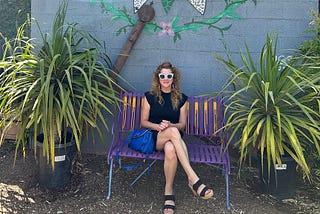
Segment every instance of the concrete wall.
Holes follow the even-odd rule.
[[[215,54],[225,54],[223,43],[225,43],[236,59],[240,49],[244,51],[244,40],[248,43],[250,49],[256,57],[264,44],[267,33],[278,33],[279,37],[278,50],[279,55],[288,55],[304,40],[310,36],[305,32],[311,20],[309,11],[312,7],[317,12],[319,3],[315,0],[258,0],[256,6],[252,1],[248,1],[235,10],[242,19],[237,20],[231,19],[225,19],[219,22],[217,26],[233,25],[230,29],[224,32],[224,37],[218,30],[202,28],[197,32],[186,31],[181,33],[182,39],[176,42],[169,36],[160,36],[156,33],[143,32],[134,47],[121,73],[134,87],[133,91],[146,91],[150,88],[151,75],[156,66],[167,59],[180,69],[183,76],[182,88],[187,95],[194,95],[218,91],[222,88],[226,78],[225,70],[221,64],[216,61]],[[116,35],[116,30],[125,25],[124,21],[112,21],[112,14],[103,13],[98,3],[92,5],[89,0],[70,0],[68,20],[81,23],[83,27],[94,34],[101,41],[105,42],[112,61],[114,62],[126,40],[131,29],[125,34]],[[176,0],[168,14],[165,14],[160,1],[154,1],[153,7],[156,14],[154,19],[157,23],[171,21],[174,16],[178,15],[180,19],[179,23],[185,23],[193,18],[200,19],[211,17],[224,10],[225,0],[207,0],[206,14],[202,16],[186,1]],[[60,1],[40,0],[32,0],[32,17],[36,18],[45,31],[50,29],[52,20]],[[137,18],[137,14],[132,13],[133,0],[118,0],[113,4],[118,8],[125,6],[128,12],[132,17]],[[95,146],[86,142],[83,147],[83,151],[103,151],[101,142],[96,142]],[[32,30],[32,37],[39,36],[33,25]],[[107,146],[111,139],[111,133],[107,132]]]
[[[14,38],[16,34],[16,30],[26,19],[31,10],[31,0],[0,0],[0,33],[4,36],[8,38]],[[0,37],[0,46],[1,48],[2,46],[4,41],[2,37]],[[0,58],[2,55],[2,49],[0,48]],[[29,34],[31,29],[27,29],[27,34]]]

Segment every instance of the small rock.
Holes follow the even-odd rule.
[[[283,199],[282,202],[286,203],[290,203],[297,204],[297,200],[293,199]]]

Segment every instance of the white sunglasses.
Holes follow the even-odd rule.
[[[159,73],[158,75],[159,79],[161,79],[162,80],[166,78],[167,79],[171,80],[174,76],[174,74],[172,73],[164,74],[166,73]]]

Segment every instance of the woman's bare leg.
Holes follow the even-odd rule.
[[[177,170],[178,160],[174,146],[170,141],[165,144],[164,149],[165,156],[164,163],[164,172],[166,181],[165,188],[165,195],[169,195],[173,194],[173,184],[175,176]]]
[[[187,150],[185,143],[181,137],[181,136],[178,129],[173,127],[169,127],[166,129],[158,134],[157,145],[157,150],[163,150],[167,141],[171,141],[175,148],[176,153],[179,160],[184,170],[187,175],[189,181],[189,185],[191,186],[199,180],[199,178],[191,166],[190,163]],[[198,195],[201,191],[201,190],[206,186],[202,185],[201,185],[198,190]],[[212,190],[211,191],[210,189],[206,191],[206,194],[209,194]]]
[[[164,145],[164,149],[163,149],[165,154],[164,163],[165,185],[165,190],[164,195],[174,195],[173,189],[173,185],[175,176],[177,169],[178,164],[178,160],[175,149],[174,145],[169,141]],[[169,201],[165,201],[165,205],[175,205],[174,201],[168,200]],[[170,213],[173,211],[170,209],[166,209],[165,208],[164,213]]]

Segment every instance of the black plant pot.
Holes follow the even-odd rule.
[[[268,172],[267,159],[264,159],[263,168],[261,166],[261,161],[259,167],[261,187],[262,192],[273,196],[280,200],[284,199],[291,198],[295,195],[297,176],[296,167],[297,165],[294,159],[289,156],[285,156],[281,158],[283,166],[277,166],[275,170],[272,164],[270,171],[270,177],[268,176]],[[276,169],[276,174],[275,172]]]
[[[38,180],[40,187],[53,191],[63,191],[67,188],[70,183],[71,177],[71,172],[72,162],[76,151],[75,142],[72,138],[72,134],[67,132],[67,138],[66,144],[63,143],[55,145],[55,158],[54,170],[52,169],[51,162],[47,160],[47,157],[44,157],[42,152],[43,144],[43,134],[37,135],[37,146],[38,168]]]

